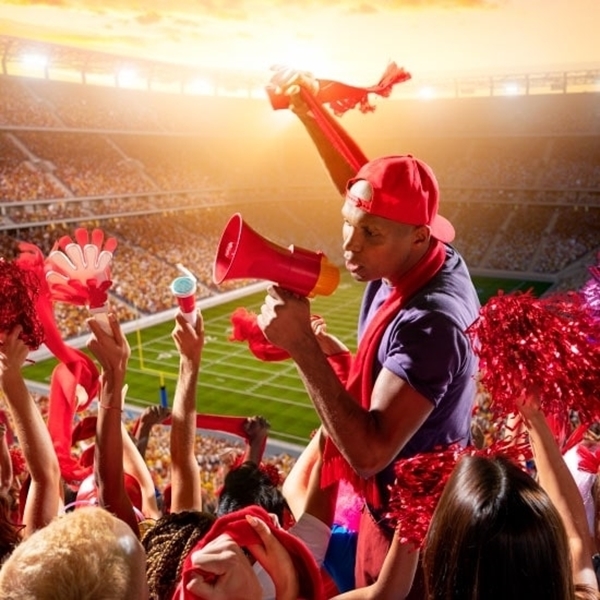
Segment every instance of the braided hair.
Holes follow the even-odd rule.
[[[188,554],[200,539],[207,533],[215,519],[214,515],[205,512],[193,510],[188,510],[162,516],[143,536],[141,541],[146,553],[146,571],[151,600],[170,600],[180,578],[184,561]]]

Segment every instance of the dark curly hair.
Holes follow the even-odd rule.
[[[220,491],[217,508],[217,516],[221,516],[252,505],[257,505],[278,516],[280,524],[284,522],[284,516],[287,504],[280,489],[273,482],[272,478],[258,465],[251,461],[246,461],[239,466],[230,470],[225,477],[224,483]]]
[[[203,538],[212,525],[216,517],[209,513],[193,510],[189,510],[162,516],[143,536],[141,541],[146,553],[146,571],[151,600],[170,600],[180,578],[183,565],[185,558],[199,540]]]

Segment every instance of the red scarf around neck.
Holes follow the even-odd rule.
[[[425,254],[402,278],[368,324],[359,343],[358,350],[351,362],[346,385],[346,389],[365,410],[369,410],[374,383],[372,375],[380,343],[387,327],[412,296],[436,275],[443,266],[445,259],[445,245],[432,237],[430,246]],[[378,508],[381,502],[374,477],[367,479],[362,478],[358,475],[340,452],[331,439],[327,438],[324,450],[324,461],[321,482],[322,487],[326,487],[342,479],[350,483],[374,508]]]

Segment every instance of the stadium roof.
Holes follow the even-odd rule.
[[[24,57],[36,55],[44,58],[43,68],[45,77],[51,79],[53,71],[68,71],[78,75],[83,83],[91,75],[116,75],[122,68],[134,68],[139,77],[146,81],[148,87],[155,83],[183,85],[187,82],[200,78],[212,80],[216,85],[227,87],[232,86],[250,88],[264,81],[264,75],[247,71],[221,70],[188,66],[120,55],[6,35],[0,35],[0,49],[3,74],[22,74],[18,69]]]
[[[163,86],[174,86],[180,91],[184,91],[189,83],[201,80],[209,83],[216,94],[242,90],[249,94],[253,91],[264,86],[264,73],[245,70],[229,70],[190,66],[131,57],[6,35],[0,35],[0,49],[3,75],[23,75],[22,66],[24,56],[36,56],[42,59],[37,69],[48,79],[60,79],[56,72],[71,73],[71,78],[86,83],[93,76],[103,76],[115,85],[119,86],[118,73],[124,69],[132,69],[148,90]],[[441,77],[431,78],[417,76],[401,87],[401,95],[418,96],[425,88],[437,90],[435,95],[456,96],[552,93],[576,91],[600,91],[600,65],[595,67],[555,71],[522,73],[482,76]]]

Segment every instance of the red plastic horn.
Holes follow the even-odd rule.
[[[315,252],[291,245],[286,249],[264,238],[245,223],[239,213],[235,213],[225,227],[219,243],[213,267],[213,281],[218,284],[231,279],[257,278],[272,281],[282,287],[305,297],[312,297],[316,295],[330,295],[337,288],[340,278],[339,269],[331,263],[322,252]]]

